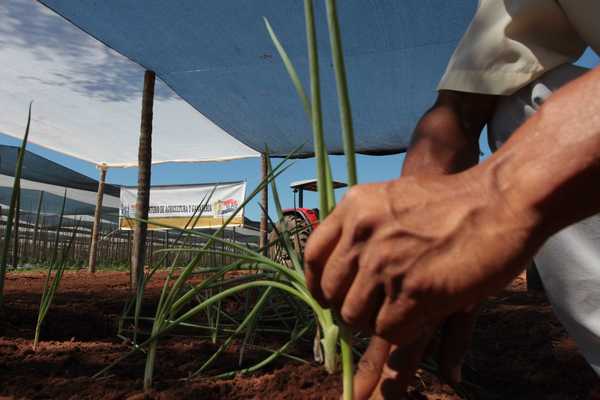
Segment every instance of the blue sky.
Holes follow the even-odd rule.
[[[165,164],[153,166],[152,173],[152,184],[173,184],[244,180],[248,181],[248,192],[258,185],[260,178],[260,162],[257,158],[217,163],[187,164]],[[381,181],[396,178],[400,172],[404,154],[388,156],[358,156],[359,181],[363,183]],[[293,196],[289,186],[291,182],[315,177],[315,166],[314,159],[295,160],[292,165],[278,180],[279,189],[282,202],[284,207],[293,207]],[[98,172],[93,164],[86,162],[31,144],[28,149],[33,152],[94,178],[98,177]],[[107,182],[122,185],[135,185],[137,180],[137,168],[128,168],[126,169],[109,169],[107,176]],[[344,157],[332,155],[331,160],[334,179],[342,181],[346,181],[345,164]],[[600,64],[600,60],[597,55],[588,49],[577,64],[587,67],[593,67]],[[249,205],[245,211],[246,216],[255,220],[259,218],[260,210],[255,199]],[[316,207],[318,202],[316,195],[308,192],[305,196],[305,206]],[[0,134],[0,144],[19,145],[16,139]],[[481,148],[484,153],[489,154],[489,148],[484,134],[481,141]],[[270,207],[270,216],[275,217],[274,208],[271,202]],[[336,192],[339,199],[343,194],[344,189],[340,189]]]

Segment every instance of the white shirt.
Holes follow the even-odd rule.
[[[480,0],[477,11],[471,23],[456,49],[437,89],[500,95],[510,95],[546,72],[560,65],[575,62],[589,45],[600,55],[600,0]]]

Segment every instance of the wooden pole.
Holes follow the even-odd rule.
[[[153,103],[154,98],[155,76],[155,72],[146,70],[144,78],[144,85],[142,102],[141,121],[138,155],[138,182],[136,208],[136,220],[134,230],[131,265],[133,274],[132,279],[132,287],[136,288],[143,282],[144,272],[145,249],[147,232],[147,223],[138,221],[148,219],[150,190],[152,151],[151,141],[152,137]]]
[[[95,212],[89,251],[88,273],[96,273],[97,248],[99,233],[99,225],[100,225],[104,191],[107,168],[105,164],[99,166],[100,174],[98,185]]]
[[[266,257],[268,254],[268,221],[267,217],[268,209],[268,185],[265,185],[261,192],[261,202],[262,210],[260,222],[260,230],[259,247],[263,249],[263,253]],[[266,181],[268,173],[267,156],[263,153],[261,157],[261,181]]]
[[[13,269],[17,269],[19,257],[19,238],[20,216],[20,200],[21,196],[20,191],[20,184],[18,184],[16,188],[17,192],[17,196],[16,203],[14,218],[14,231],[13,254],[13,259],[12,257],[13,265]]]
[[[151,265],[153,264],[154,256],[154,230],[153,230],[151,231],[150,232],[150,255],[148,258],[148,264]]]
[[[37,260],[38,255],[37,254],[37,244],[39,227],[41,211],[42,211],[43,201],[44,195],[44,191],[41,191],[39,197],[34,228],[32,243],[32,259]]]
[[[169,231],[167,230],[165,230],[165,242],[163,248],[165,249],[169,249]],[[164,262],[165,260],[165,268],[168,268],[169,266],[169,252],[165,253]]]
[[[132,249],[133,248],[132,241],[132,232],[131,230],[127,230],[127,254],[126,258],[128,261],[129,272],[130,276],[130,285],[132,282],[133,278],[132,278],[134,274],[133,275],[132,262],[131,263],[133,251],[132,253]],[[129,221],[128,224],[130,223]]]

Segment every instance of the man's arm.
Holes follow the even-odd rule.
[[[542,240],[561,229],[600,211],[600,188],[597,184],[600,177],[600,66],[566,85],[549,98],[537,113],[520,128],[501,149],[482,166],[481,172],[488,177],[488,184],[494,185],[511,206],[528,210],[537,219],[535,237]]]
[[[458,173],[476,165],[479,159],[479,139],[483,128],[492,117],[498,97],[499,96],[441,90],[434,106],[423,116],[417,125],[402,170],[402,176],[427,175],[441,175]],[[459,383],[461,379],[462,360],[470,342],[476,316],[476,309],[460,310],[451,316],[442,324],[438,360],[441,376],[449,382]],[[404,349],[405,358],[414,361],[403,363],[414,370],[398,371],[398,373],[412,376],[420,361],[424,349],[430,346],[428,338],[422,338],[420,346],[413,346],[409,349]]]
[[[479,157],[479,136],[484,126],[491,118],[497,96],[448,91],[440,91],[434,106],[421,118],[414,132],[411,145],[405,159],[402,175],[438,175],[456,173],[467,169],[477,164]]]
[[[368,326],[377,334],[398,345],[406,345],[428,333],[450,314],[477,302],[505,286],[521,269],[524,263],[550,235],[565,226],[600,211],[600,135],[600,67],[555,92],[534,117],[525,123],[499,151],[481,164],[463,172],[441,176],[409,176],[390,182],[357,186],[351,190],[330,216],[310,237],[305,256],[307,281],[316,298],[323,304],[338,310],[345,321],[352,326]]]
[[[496,96],[449,91],[440,91],[434,105],[425,113],[416,126],[403,166],[402,175],[442,175],[460,172],[477,164],[479,157],[479,137],[484,125],[490,120],[496,101]],[[418,343],[403,349],[396,348],[378,337],[373,337],[368,349],[359,362],[355,377],[355,395],[357,399],[368,398],[382,380],[388,380],[387,390],[399,395],[404,392],[410,382],[426,348],[430,347],[430,337],[423,337]],[[475,319],[475,310],[457,312],[449,317],[443,324],[439,346],[439,359],[440,373],[448,382],[460,383],[462,360],[469,344]],[[388,359],[396,359],[395,368],[389,366]],[[388,384],[393,375],[395,384]]]

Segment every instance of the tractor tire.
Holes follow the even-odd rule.
[[[289,267],[293,269],[293,263],[279,234],[285,231],[287,231],[295,252],[300,260],[303,260],[305,246],[313,227],[306,223],[302,217],[295,214],[287,214],[276,225],[276,229],[273,229],[269,235],[269,257],[273,260]]]

